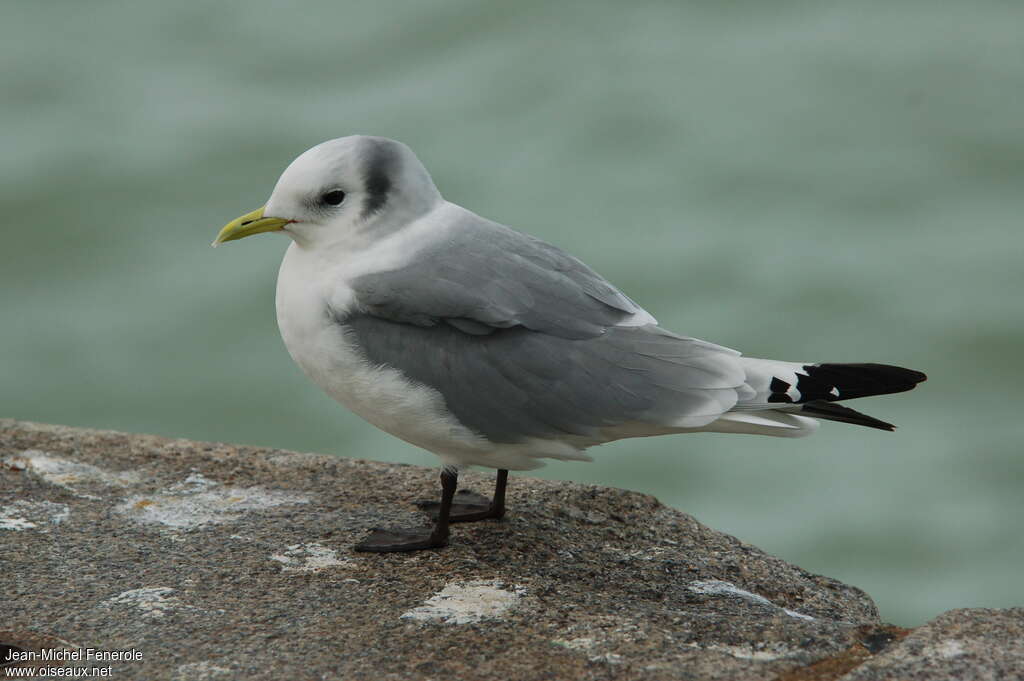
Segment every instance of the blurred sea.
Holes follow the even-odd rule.
[[[434,465],[434,457],[375,430],[330,401],[292,365],[277,334],[272,295],[285,239],[267,236],[212,250],[208,244],[224,222],[263,203],[287,162],[315,142],[357,132],[395,137],[414,147],[449,200],[565,247],[616,283],[673,330],[735,347],[752,356],[797,360],[882,361],[927,371],[931,380],[914,392],[852,405],[902,426],[895,435],[829,423],[815,437],[799,441],[707,435],[625,441],[593,450],[595,464],[550,464],[540,475],[640,490],[807,569],[865,588],[889,621],[910,626],[952,607],[1023,605],[1024,421],[1019,414],[1024,345],[1024,5],[1018,2],[635,2],[304,2],[141,3],[137,2],[5,2],[0,23],[0,207],[3,217],[0,274],[4,319],[0,340],[0,416]]]

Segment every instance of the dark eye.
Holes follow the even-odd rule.
[[[324,203],[335,206],[341,204],[345,198],[345,192],[338,190],[333,190],[324,194],[321,198]]]

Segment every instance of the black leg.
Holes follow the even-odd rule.
[[[508,476],[508,470],[500,469],[497,474],[493,498],[489,500],[478,494],[466,491],[458,492],[455,497],[450,514],[450,523],[470,522],[488,519],[501,519],[505,513],[505,494]],[[440,504],[432,501],[421,501],[416,504],[422,509],[426,511],[435,519],[439,518]]]
[[[442,497],[433,529],[425,528],[414,528],[376,529],[365,539],[354,547],[356,551],[367,552],[400,552],[443,547],[447,545],[449,534],[449,520],[457,484],[457,472],[453,469],[444,468],[441,474]]]

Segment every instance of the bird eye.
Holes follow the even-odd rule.
[[[324,203],[335,206],[341,204],[346,196],[344,191],[339,190],[333,190],[324,194],[321,198]]]

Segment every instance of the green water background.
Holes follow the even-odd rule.
[[[915,392],[853,405],[902,426],[895,435],[827,423],[815,437],[799,441],[706,435],[624,441],[594,450],[595,464],[551,464],[540,475],[640,490],[803,567],[865,588],[889,621],[911,626],[952,607],[1023,604],[1024,422],[1019,414],[1024,334],[1021,216],[1024,212],[1024,5],[1018,2],[598,2],[164,3],[7,1],[0,10],[0,194],[3,238],[0,247],[0,416],[434,465],[436,459],[366,425],[321,394],[291,363],[276,332],[272,294],[285,239],[263,236],[213,251],[208,244],[222,223],[263,203],[282,169],[297,153],[325,139],[358,132],[401,138],[416,150],[449,200],[565,247],[612,280],[674,330],[735,347],[752,356],[797,360],[884,361],[928,371],[931,380]]]

